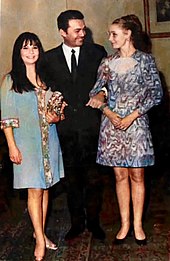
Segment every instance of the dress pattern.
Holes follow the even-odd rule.
[[[90,92],[90,96],[97,94],[104,86],[107,87],[108,93],[107,103],[110,109],[118,114],[122,119],[137,109],[140,115],[129,127],[126,131],[117,129],[104,114],[102,115],[98,146],[97,163],[108,166],[131,167],[142,167],[152,165],[154,164],[154,153],[151,134],[149,128],[149,122],[147,112],[150,108],[161,103],[162,90],[158,71],[153,56],[137,50],[131,57],[123,58],[120,57],[118,52],[115,54],[103,59],[98,70],[98,77],[95,86]]]
[[[22,155],[22,163],[19,165],[14,164],[14,188],[48,188],[60,180],[60,178],[64,177],[64,170],[61,150],[59,142],[55,124],[47,124],[45,116],[46,108],[51,108],[52,105],[58,111],[59,110],[56,104],[61,105],[61,101],[62,97],[61,93],[57,93],[56,97],[57,103],[56,101],[52,103],[49,97],[53,97],[55,95],[49,90],[46,91],[39,88],[31,92],[17,93],[11,90],[12,82],[10,75],[7,75],[3,82],[1,89],[1,120],[2,118],[1,128],[3,129],[12,125],[16,143]]]
[[[46,110],[45,97],[46,91],[41,88],[37,88],[36,91],[36,93],[38,101],[38,105],[39,119],[41,132],[42,138],[42,150],[44,167],[45,179],[45,181],[48,187],[52,182],[52,175],[50,165],[49,152],[48,139],[49,129],[49,125],[47,121],[46,120],[45,114]]]

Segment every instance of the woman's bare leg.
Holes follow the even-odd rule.
[[[45,231],[46,221],[47,214],[48,210],[49,194],[49,190],[44,190],[43,192],[42,205],[42,209],[43,225],[43,229],[44,237],[47,249],[48,248],[50,248],[54,250],[57,249],[56,244],[54,244],[51,240],[50,241],[46,235]],[[36,238],[36,235],[34,230],[33,237]]]
[[[49,248],[53,248],[55,251],[56,244],[55,244],[48,239],[48,237],[47,237],[45,232],[46,220],[48,210],[49,194],[49,190],[44,190],[43,197],[43,228],[44,236],[46,244],[46,247]]]
[[[146,238],[145,234],[142,227],[142,219],[144,204],[145,193],[144,176],[144,169],[142,168],[131,168],[130,171],[130,175],[132,191],[132,198],[134,217],[134,228],[135,238],[139,240],[142,240]]]
[[[43,209],[42,208],[43,212],[43,231],[45,231],[46,220],[48,208],[49,196],[49,190],[44,190],[43,197],[42,205]],[[44,233],[45,235],[45,232]]]
[[[40,258],[44,256],[45,254],[45,241],[43,227],[43,198],[44,190],[40,189],[35,189],[29,188],[28,191],[28,209],[29,213],[33,226],[35,234],[36,242],[36,244],[34,254],[35,256]]]
[[[129,230],[130,224],[130,192],[129,179],[128,170],[127,168],[123,168],[115,167],[114,170],[116,181],[116,190],[119,207],[121,219],[121,228],[118,233],[116,237],[117,239],[121,239],[125,238]]]

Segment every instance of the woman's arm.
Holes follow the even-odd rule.
[[[11,161],[16,164],[21,164],[22,160],[22,156],[21,153],[16,145],[13,133],[13,128],[11,127],[6,127],[8,128],[4,128],[4,131],[6,138],[9,150],[9,156]]]
[[[138,105],[138,110],[140,114],[141,115],[147,113],[152,107],[157,105],[160,104],[163,94],[163,92],[160,79],[158,70],[156,65],[155,60],[150,54],[146,54],[142,56],[141,61],[141,67],[142,77],[141,81],[143,81],[142,84],[142,89],[141,94],[140,101]]]

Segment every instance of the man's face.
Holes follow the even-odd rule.
[[[79,47],[83,44],[86,33],[85,29],[86,29],[85,23],[84,20],[76,19],[72,19],[70,20],[69,21],[69,26],[66,32],[61,29],[60,28],[60,33],[64,40],[64,43],[69,46],[72,47]]]

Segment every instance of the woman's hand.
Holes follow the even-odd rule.
[[[49,124],[56,123],[60,121],[60,115],[59,115],[54,112],[47,112],[46,115],[46,119]]]
[[[135,111],[132,113],[128,115],[122,119],[121,120],[119,124],[118,123],[118,128],[122,130],[126,130],[133,122],[135,119],[139,117],[139,114],[137,109],[136,111]]]
[[[68,105],[64,100],[61,107],[60,113],[59,115],[54,112],[47,112],[46,115],[47,122],[50,124],[52,123],[56,123],[60,121],[61,119],[61,121],[65,119],[64,110],[67,105],[68,107]]]
[[[107,114],[106,110],[108,109],[105,109],[105,115],[108,117],[111,122],[115,127],[116,128],[118,128],[119,124],[120,124],[121,120],[120,116],[116,113],[111,111],[111,109]]]
[[[9,154],[10,160],[14,163],[18,165],[19,164],[21,164],[22,160],[22,155],[16,144],[15,139],[13,133],[13,129],[10,125],[10,127],[4,128],[4,132],[6,137],[9,150]]]
[[[17,146],[10,146],[9,149],[9,154],[10,160],[14,163],[18,165],[21,164],[22,160],[22,155],[20,151]]]
[[[133,119],[129,114],[128,116],[127,116],[121,120],[119,124],[118,123],[117,128],[122,129],[120,130],[125,130],[131,125],[134,120]]]

